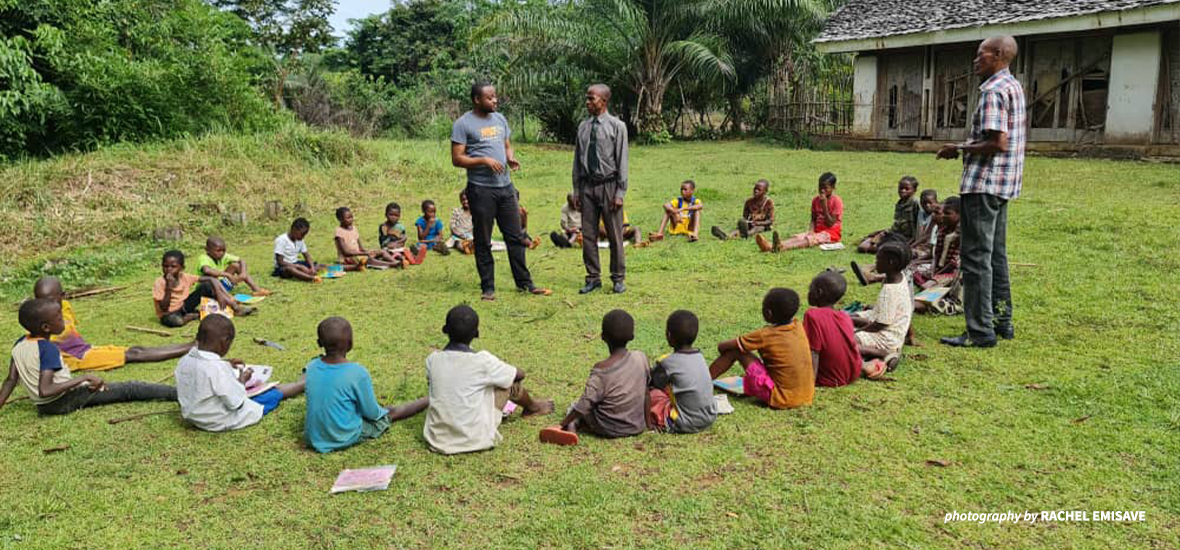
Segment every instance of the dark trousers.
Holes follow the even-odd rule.
[[[989,194],[970,193],[961,195],[961,267],[965,313],[968,335],[973,339],[990,339],[995,337],[995,326],[1012,323],[1012,304],[1008,264],[1006,250],[1007,200]]]
[[[491,249],[491,237],[494,224],[498,224],[503,238],[507,246],[507,254],[515,283],[518,289],[532,289],[533,285],[526,261],[526,247],[520,221],[520,213],[515,188],[511,185],[501,188],[494,188],[475,185],[468,183],[466,190],[471,212],[473,227],[474,254],[482,291],[486,293],[495,291],[494,260]]]
[[[137,381],[107,383],[104,391],[91,392],[88,387],[75,387],[54,401],[37,406],[38,413],[44,415],[56,415],[67,414],[83,408],[126,402],[141,401],[177,401],[176,387]]]
[[[583,240],[582,245],[583,259],[587,273],[586,283],[601,282],[601,268],[597,243],[599,239],[598,222],[601,217],[610,247],[610,261],[611,281],[616,282],[623,282],[625,278],[625,267],[623,209],[613,209],[614,198],[611,191],[615,186],[604,184],[595,184],[586,181],[582,186],[581,203]]]
[[[164,315],[160,320],[163,325],[170,327],[179,327],[184,325],[184,316],[193,313],[198,312],[202,298],[209,298],[215,300],[217,295],[212,286],[206,282],[199,282],[191,291],[179,310]]]

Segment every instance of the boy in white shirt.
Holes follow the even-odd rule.
[[[262,417],[275,409],[283,399],[304,393],[304,382],[279,385],[248,399],[245,384],[252,375],[251,369],[242,369],[239,373],[234,367],[243,363],[238,359],[223,359],[232,345],[236,331],[231,320],[223,315],[210,315],[200,322],[197,334],[197,346],[180,359],[175,371],[178,398],[182,417],[199,429],[216,432],[240,429],[258,423]]]
[[[300,217],[293,221],[289,231],[276,237],[274,244],[275,267],[271,276],[319,283],[322,279],[317,274],[319,267],[312,259],[304,240],[310,229],[310,223],[304,218]]]
[[[429,404],[423,434],[431,450],[445,455],[484,450],[493,447],[502,440],[498,430],[501,419],[519,404],[525,416],[550,414],[555,409],[552,399],[533,399],[521,385],[525,372],[502,361],[487,351],[475,351],[469,345],[478,335],[479,316],[470,306],[459,305],[448,312],[443,330],[450,340],[443,350],[432,353],[425,359],[429,391]]]

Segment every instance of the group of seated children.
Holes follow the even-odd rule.
[[[961,288],[959,284],[960,210],[960,199],[956,196],[949,197],[940,204],[935,190],[922,191],[920,202],[912,197],[918,186],[916,179],[906,175],[898,184],[899,201],[895,207],[894,224],[888,229],[875,232],[865,237],[858,247],[858,251],[869,252],[891,242],[911,252],[912,258],[902,272],[907,292],[912,286],[929,291],[914,297],[913,305],[916,312],[935,312],[945,314],[961,313]],[[886,275],[875,269],[865,269],[856,262],[851,262],[852,271],[862,285],[885,282]]]

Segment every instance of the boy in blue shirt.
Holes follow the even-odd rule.
[[[310,362],[305,369],[306,377],[306,400],[305,439],[308,445],[318,452],[325,453],[350,447],[363,440],[376,438],[384,433],[393,422],[410,417],[426,409],[429,401],[424,397],[400,406],[383,407],[377,402],[370,375],[364,367],[357,363],[348,361],[347,354],[353,347],[353,335],[350,323],[342,317],[331,317],[321,322],[317,328],[318,345],[324,349],[324,354]]]
[[[422,215],[415,222],[419,244],[429,250],[434,250],[445,256],[450,253],[442,234],[443,224],[437,217],[437,209],[435,203],[431,200],[424,200],[421,205]]]

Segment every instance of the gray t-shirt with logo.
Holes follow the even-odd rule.
[[[669,431],[676,433],[695,433],[706,429],[713,424],[717,416],[716,406],[712,391],[712,381],[707,364],[699,350],[689,353],[675,352],[659,360],[651,371],[651,387],[662,389],[669,386],[674,397],[678,418],[669,422]]]
[[[506,118],[499,113],[492,112],[486,117],[481,117],[469,110],[453,123],[451,142],[466,145],[466,155],[475,158],[494,158],[506,167],[502,173],[493,172],[490,168],[483,166],[468,169],[468,182],[475,185],[500,188],[510,186],[511,180],[507,164],[505,141],[510,138],[510,130]]]

